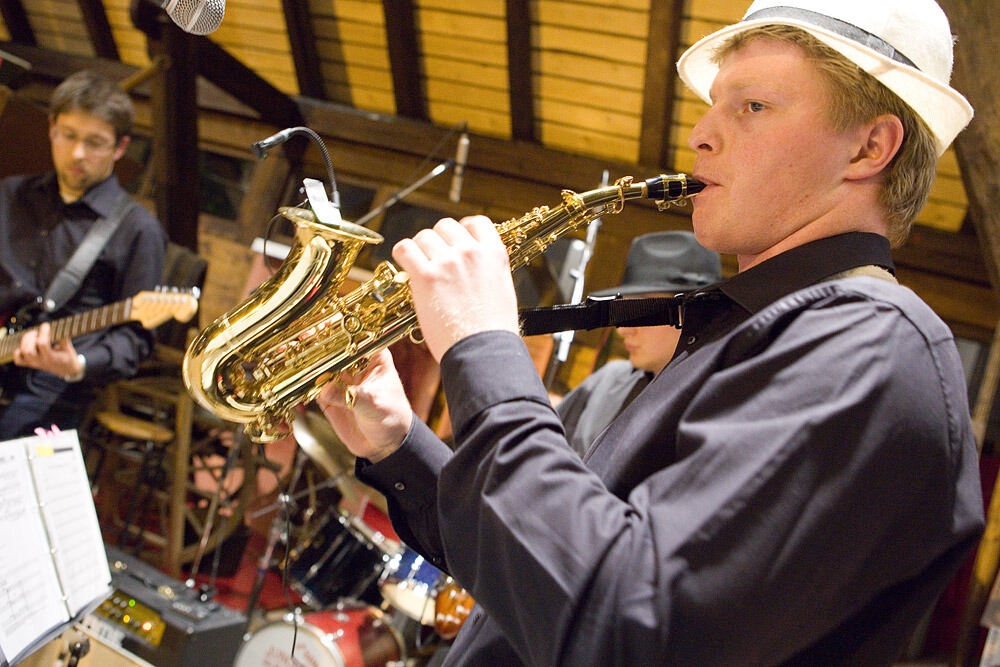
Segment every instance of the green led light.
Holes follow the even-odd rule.
[[[137,602],[133,599],[130,599],[128,604],[129,604],[130,607],[134,607],[136,603]]]

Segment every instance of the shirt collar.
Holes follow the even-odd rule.
[[[109,216],[113,211],[118,200],[121,188],[119,184],[116,176],[113,174],[106,179],[90,188],[78,201],[86,204],[95,212],[103,217]]]
[[[879,234],[860,232],[852,232],[821,239],[793,248],[740,273],[717,286],[726,295],[751,313],[755,313],[782,297],[793,292],[806,287],[838,273],[862,266],[875,265],[894,273],[894,268],[889,241]]]
[[[93,186],[79,199],[67,205],[84,204],[100,216],[106,217],[112,213],[118,200],[119,193],[122,189],[115,174],[111,174],[108,178]],[[63,203],[59,193],[57,177],[54,171],[45,173],[36,183],[36,187],[50,195],[55,202]]]

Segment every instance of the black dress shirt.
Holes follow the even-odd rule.
[[[0,182],[0,312],[8,313],[43,294],[97,219],[110,213],[123,190],[114,175],[87,191],[81,199],[67,205],[61,200],[54,171],[42,175],[9,177]],[[82,313],[156,287],[162,279],[166,237],[158,221],[144,208],[138,205],[127,214],[98,257],[76,295],[60,310],[51,315],[51,319]],[[83,335],[74,340],[74,346],[86,359],[86,381],[97,384],[134,374],[140,361],[150,353],[153,336],[136,323]]]
[[[569,446],[524,344],[510,332],[484,332],[459,341],[442,358],[442,373],[457,445],[454,454],[417,420],[400,449],[376,465],[358,461],[358,475],[387,494],[394,525],[404,541],[454,576],[478,601],[447,657],[448,665],[885,665],[897,656],[913,629],[962,562],[983,528],[983,511],[977,461],[960,361],[950,331],[911,290],[875,276],[835,277],[856,266],[892,266],[888,243],[877,235],[855,233],[829,238],[788,251],[725,282],[690,294],[686,303],[681,344],[673,360],[603,433],[582,462]]]

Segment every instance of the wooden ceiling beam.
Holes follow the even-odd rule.
[[[643,103],[639,145],[639,161],[664,167],[672,166],[671,132],[677,76],[675,64],[680,44],[682,23],[685,0],[651,0],[649,18]]]
[[[300,0],[281,0],[298,85],[301,94],[318,99],[327,99],[320,63],[320,59],[309,4]]]
[[[0,13],[12,41],[22,44],[33,46],[37,45],[37,39],[29,21],[22,0],[0,0]]]
[[[77,0],[84,23],[96,56],[112,60],[120,60],[119,51],[108,20],[103,0]]]
[[[481,170],[551,185],[558,188],[566,187],[578,190],[589,190],[599,184],[604,169],[611,169],[612,178],[627,174],[640,178],[648,178],[658,173],[655,167],[646,167],[563,152],[530,143],[473,135],[465,181],[475,177],[474,171]],[[421,121],[360,111],[343,105],[300,98],[299,103],[308,126],[323,135],[352,142],[420,156],[429,155],[450,130]]]
[[[295,100],[275,87],[220,46],[206,36],[197,36],[198,72],[215,85],[259,113],[261,121],[284,127],[297,126],[302,124],[303,119]]]
[[[413,0],[383,0],[387,44],[393,84],[396,112],[399,116],[426,121],[428,115],[421,82],[420,55],[416,31],[416,18]]]
[[[535,101],[532,76],[531,13],[529,3],[522,0],[506,0],[506,11],[508,71],[511,134],[513,139],[530,142],[536,142],[535,121]]]

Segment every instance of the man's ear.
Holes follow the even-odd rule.
[[[883,114],[859,128],[859,150],[847,168],[847,178],[854,180],[861,180],[875,176],[884,171],[901,148],[904,137],[904,130],[901,120],[893,114]]]
[[[114,152],[114,161],[118,161],[125,154],[126,150],[130,143],[130,137],[131,136],[127,135],[122,136],[117,145]]]

